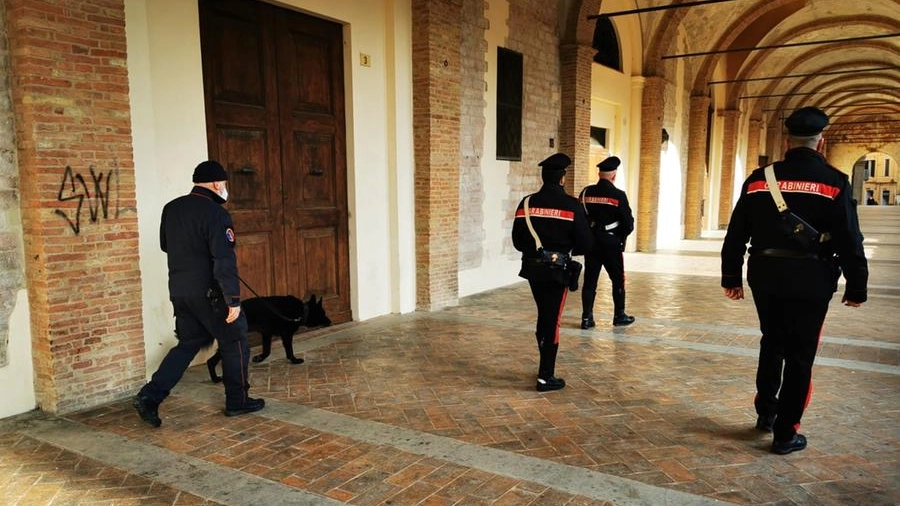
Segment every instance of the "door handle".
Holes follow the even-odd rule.
[[[320,168],[313,168],[309,170],[309,175],[316,176],[320,176],[324,175],[324,170]]]
[[[256,173],[256,171],[253,167],[249,166],[245,166],[237,170],[239,174],[252,175]]]

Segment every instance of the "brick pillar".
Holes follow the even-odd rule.
[[[769,158],[770,163],[778,160],[782,158],[784,153],[784,137],[782,134],[782,124],[781,120],[775,120],[773,123],[771,120],[766,131],[766,150],[765,152]]]
[[[692,96],[690,100],[689,123],[688,156],[685,193],[684,228],[685,239],[695,239],[701,237],[702,226],[704,190],[703,185],[708,161],[706,156],[707,150],[708,112],[710,101],[709,96]]]
[[[591,113],[591,68],[596,50],[587,45],[579,44],[565,44],[560,47],[561,79],[561,118],[558,151],[568,154],[573,161],[566,178],[565,185],[567,192],[572,195],[577,195],[583,187],[596,182],[596,169],[589,166]]]
[[[759,145],[761,133],[762,123],[761,119],[752,119],[749,121],[748,140],[746,160],[747,174],[754,169],[758,167],[758,158],[760,154]]]
[[[462,14],[462,0],[414,0],[412,4],[413,24],[413,105],[415,174],[416,262],[417,307],[426,311],[458,304],[460,151],[461,72],[460,57]]]
[[[718,112],[720,116],[724,118],[723,137],[723,147],[719,196],[718,223],[720,229],[726,229],[729,221],[732,209],[732,200],[738,125],[741,111],[731,109]]]
[[[659,198],[660,156],[663,122],[663,112],[665,108],[664,94],[666,83],[662,77],[653,76],[645,78],[642,102],[642,117],[638,197],[639,204],[636,219],[636,249],[642,252],[655,252],[656,247]]]
[[[39,406],[45,411],[64,413],[108,402],[132,394],[145,378],[145,368],[137,224],[128,81],[124,6],[122,0],[6,0],[11,72],[13,79],[11,98],[15,117],[31,323],[36,390]]]

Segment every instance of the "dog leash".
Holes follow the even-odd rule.
[[[309,309],[307,304],[301,301],[303,310],[302,311],[302,315],[298,318],[288,318],[283,315],[271,305],[261,296],[242,278],[239,275],[238,278],[243,285],[254,295],[259,298],[261,303],[267,307],[274,315],[286,321],[294,323],[302,323],[308,319],[308,315]]]

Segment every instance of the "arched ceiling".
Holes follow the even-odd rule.
[[[810,105],[822,108],[832,117],[832,126],[825,132],[829,142],[854,142],[865,141],[900,142],[900,0],[719,0],[713,3],[629,14],[641,17],[646,49],[644,66],[649,74],[664,75],[669,62],[688,57],[694,74],[690,86],[694,94],[723,95],[729,108],[739,109],[757,118],[765,118],[771,127],[778,127],[782,118],[798,107]],[[645,9],[689,3],[696,4],[698,0],[635,0],[633,9]],[[679,51],[675,43],[678,32],[687,34],[687,49]]]

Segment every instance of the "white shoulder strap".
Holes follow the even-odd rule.
[[[776,179],[774,173],[773,165],[769,165],[764,168],[764,172],[770,194],[775,202],[778,211],[782,213],[788,210],[788,207],[782,195]]]
[[[582,204],[586,214],[587,215],[589,216],[588,210],[586,206],[586,203],[584,199],[586,191],[588,187],[584,187],[586,188],[583,188],[579,196],[579,200],[580,200]]]
[[[535,241],[537,251],[542,249],[542,244],[532,225],[530,218],[529,200],[531,195],[530,195],[525,198],[524,203],[524,212],[525,216],[526,224],[529,230]]]

